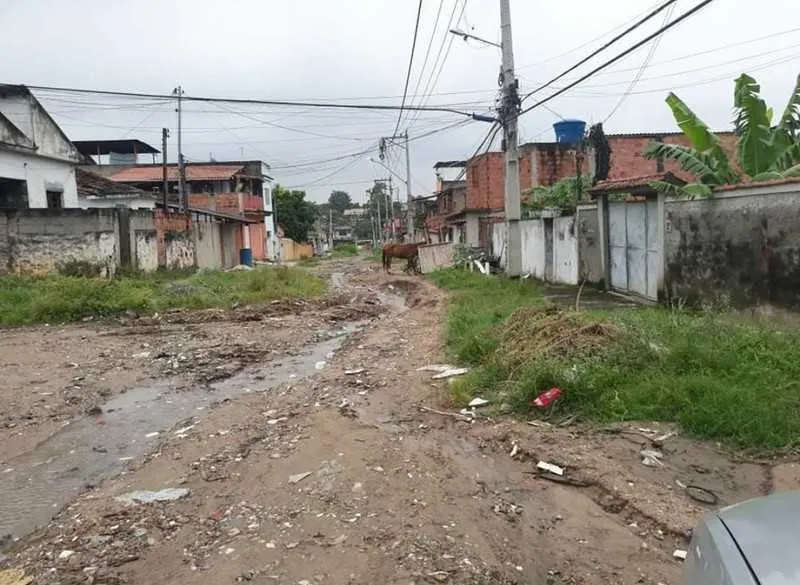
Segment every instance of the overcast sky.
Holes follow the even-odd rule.
[[[319,100],[397,104],[402,96],[418,0],[135,0],[0,0],[0,46],[3,82],[168,94],[178,83],[192,96]],[[715,129],[730,128],[733,78],[748,71],[761,83],[765,99],[780,115],[800,68],[800,2],[796,0],[717,0],[665,35],[651,56],[648,45],[553,101],[523,117],[521,141],[553,140],[552,123],[560,117],[605,121],[650,55],[649,64],[606,125],[606,132],[669,131],[676,129],[663,97],[672,89]],[[183,151],[189,160],[263,159],[281,184],[306,189],[313,200],[324,201],[332,189],[343,189],[360,201],[371,181],[389,173],[375,163],[378,139],[394,131],[397,113],[191,103],[185,105]],[[411,103],[448,104],[465,111],[486,112],[495,101],[500,49],[448,36],[447,29],[456,27],[495,42],[500,40],[498,0],[423,0],[422,16],[409,92]],[[511,0],[515,58],[522,93],[559,73],[659,3],[652,0]],[[176,155],[174,102],[36,92],[71,139],[139,138],[160,148],[160,128],[171,127],[170,159]],[[411,142],[413,195],[430,194],[435,180],[432,167],[435,161],[469,157],[488,130],[487,123],[473,122]],[[400,127],[413,137],[460,121],[449,113],[404,114]],[[609,57],[665,23],[662,15],[608,51]],[[386,161],[397,174],[404,175],[404,153],[396,148]],[[678,0],[673,19],[700,0]],[[566,79],[592,69],[588,65]]]

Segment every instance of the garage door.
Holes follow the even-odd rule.
[[[611,287],[622,292],[631,293],[656,300],[658,292],[658,272],[660,265],[658,206],[655,200],[645,202],[609,202],[609,246]]]

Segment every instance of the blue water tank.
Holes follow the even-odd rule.
[[[582,140],[584,136],[586,125],[585,121],[574,119],[565,119],[553,124],[557,142],[567,144],[576,144]]]
[[[239,256],[240,260],[239,261],[241,265],[249,266],[253,266],[253,253],[251,248],[241,248],[239,252],[240,252]]]

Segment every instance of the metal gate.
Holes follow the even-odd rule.
[[[657,300],[658,290],[658,272],[660,263],[658,203],[654,200],[637,202],[610,202],[608,207],[609,213],[609,224],[610,280],[611,287],[620,291],[637,294],[653,300]]]

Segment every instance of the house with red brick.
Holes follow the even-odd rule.
[[[578,149],[574,145],[555,142],[533,142],[520,145],[520,184],[523,192],[536,186],[550,186],[562,179],[582,174],[588,179],[619,180],[669,172],[684,180],[693,179],[672,161],[646,159],[643,154],[650,142],[660,142],[689,146],[684,133],[672,132],[655,133],[626,133],[605,135],[609,152],[599,154],[590,143]],[[463,207],[455,213],[439,205],[439,210],[429,221],[430,225],[436,224],[442,233],[449,234],[451,230],[462,238],[444,238],[453,241],[461,241],[471,246],[486,246],[491,224],[502,220],[504,207],[505,173],[505,152],[488,152],[472,158],[465,163],[466,182]],[[734,161],[737,138],[733,132],[718,132],[724,148]],[[603,154],[608,162],[607,171],[603,177],[598,171]],[[443,202],[446,191],[439,189]]]

